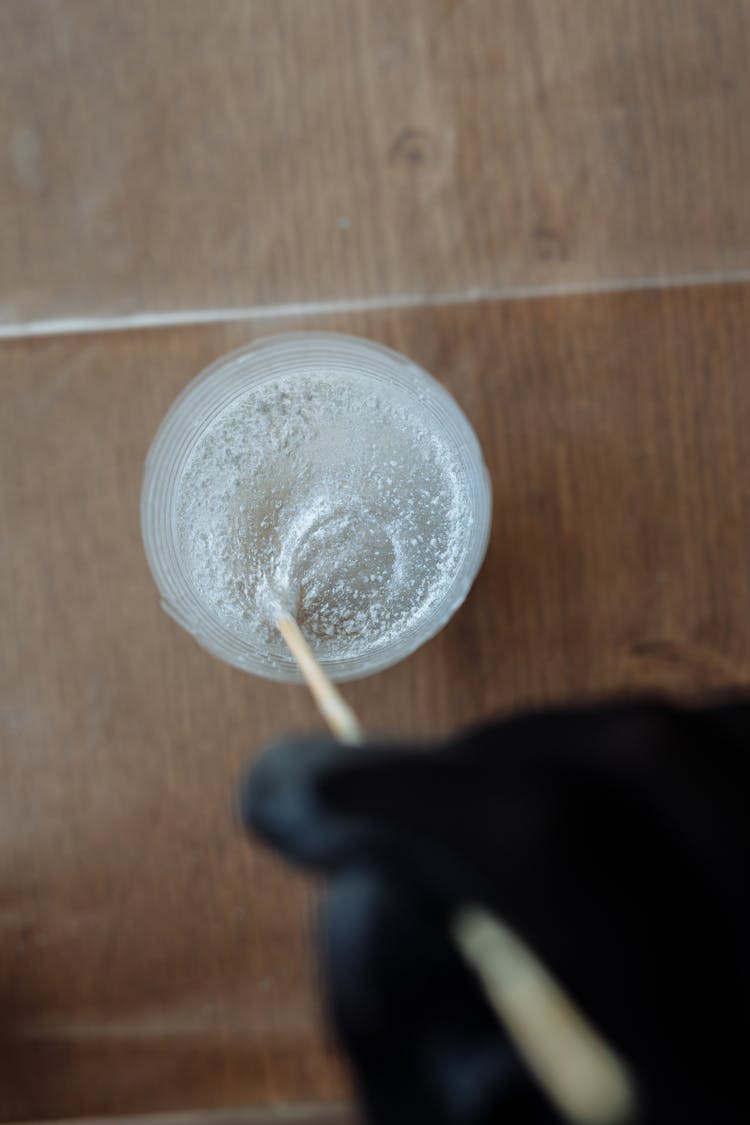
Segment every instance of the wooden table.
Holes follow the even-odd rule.
[[[317,39],[307,5],[219,4],[215,26],[199,2],[131,5],[11,1],[0,10],[6,86],[16,107],[4,193],[5,340],[0,343],[0,509],[4,603],[0,765],[0,1119],[7,1121],[207,1108],[335,1103],[348,1097],[346,1081],[321,1029],[310,941],[315,898],[309,884],[244,839],[230,811],[236,778],[270,737],[319,725],[303,689],[255,680],[210,658],[160,610],[141,546],[138,507],[143,458],[162,414],[189,378],[219,354],[269,332],[318,327],[371,336],[412,356],[452,391],[479,433],[494,484],[494,523],[488,558],[467,604],[442,633],[402,665],[345,689],[368,730],[436,738],[511,708],[645,690],[697,697],[750,685],[750,284],[729,275],[749,267],[747,6],[736,2],[568,3],[564,18],[554,3],[450,5],[327,4]],[[263,39],[287,69],[268,80],[266,110],[248,98]],[[54,132],[72,115],[75,168]],[[196,128],[182,127],[174,98],[182,87]],[[73,207],[82,163],[91,178],[91,194]],[[230,48],[236,34],[248,40],[248,71]],[[587,153],[572,142],[599,144],[595,182]],[[16,58],[25,45],[36,59],[34,77]],[[152,177],[167,174],[175,213]],[[590,291],[545,297],[560,282]],[[294,82],[293,60],[306,59],[302,84]],[[528,67],[514,61],[512,42],[522,43]],[[708,275],[710,285],[684,284],[691,272]],[[576,35],[581,64],[565,63]],[[252,186],[243,219],[241,182]]]

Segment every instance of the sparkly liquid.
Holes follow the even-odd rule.
[[[358,378],[313,371],[275,378],[252,389],[225,409],[198,441],[180,481],[177,506],[178,532],[197,596],[226,627],[269,655],[284,655],[284,644],[274,624],[274,604],[293,612],[319,658],[334,660],[357,656],[394,642],[445,595],[461,565],[468,513],[462,468],[446,440],[435,434],[417,396],[405,403],[403,394]]]

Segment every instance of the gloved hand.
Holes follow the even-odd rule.
[[[593,1023],[630,1065],[637,1081],[641,1121],[663,1125],[691,1122],[714,1125],[750,1120],[746,1058],[750,1004],[747,891],[748,827],[744,760],[750,753],[750,705],[688,710],[648,702],[528,715],[499,723],[439,748],[386,746],[351,749],[323,740],[287,742],[265,752],[243,783],[241,805],[244,824],[292,861],[323,871],[331,878],[322,913],[321,942],[329,1012],[370,1120],[378,1125],[479,1125],[488,1121],[522,1125],[560,1120],[534,1083],[448,935],[449,919],[466,902],[482,904],[513,927],[555,974]]]

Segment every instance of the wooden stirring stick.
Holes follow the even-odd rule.
[[[624,1125],[633,1119],[636,1105],[635,1089],[627,1068],[542,963],[516,933],[483,908],[468,903],[457,911],[451,922],[452,939],[481,984],[486,997],[523,1058],[562,1117],[573,1125]],[[355,715],[317,661],[293,616],[281,613],[276,623],[308,686],[321,713],[337,740],[354,746],[364,744],[364,732]]]
[[[277,625],[308,686],[318,708],[333,734],[340,742],[352,745],[361,745],[364,741],[364,732],[354,713],[321,667],[301,631],[294,617],[288,614],[281,614],[277,619]]]

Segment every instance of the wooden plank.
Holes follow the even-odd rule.
[[[1,346],[0,513],[5,640],[0,652],[2,735],[0,766],[0,1119],[11,1120],[338,1099],[346,1087],[323,1037],[309,954],[311,898],[305,883],[243,839],[231,816],[231,794],[242,769],[266,740],[287,730],[320,728],[304,689],[255,680],[210,658],[160,610],[139,539],[138,504],[142,459],[165,408],[191,375],[222,352],[281,324],[258,324],[8,342]],[[646,688],[692,695],[750,685],[750,296],[749,286],[388,311],[294,322],[296,326],[344,329],[390,343],[424,364],[456,395],[478,430],[494,482],[494,529],[486,564],[465,607],[437,638],[400,666],[344,689],[367,729],[437,737],[511,707]]]
[[[253,1107],[239,1107],[234,1109],[189,1111],[180,1113],[146,1114],[123,1116],[92,1117],[58,1120],[58,1125],[356,1125],[359,1118],[352,1106],[343,1104],[325,1105],[301,1105],[268,1109],[260,1109]]]
[[[443,0],[215,0],[57,0],[6,0],[0,7],[0,323],[52,318],[429,293],[492,291],[750,269],[750,129],[750,9],[744,0],[482,0],[469,4]]]

